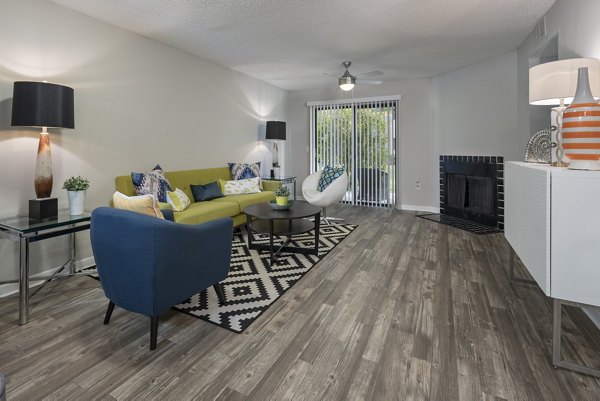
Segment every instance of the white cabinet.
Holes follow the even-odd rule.
[[[528,271],[547,296],[554,298],[553,355],[553,365],[600,377],[600,370],[561,360],[561,304],[568,304],[581,307],[600,307],[600,171],[582,171],[518,162],[506,162],[505,167],[505,237]]]
[[[552,173],[551,190],[551,290],[550,297],[593,305],[600,306],[600,172],[580,171],[562,169]]]
[[[546,166],[512,162],[508,162],[505,166],[505,236],[534,279],[546,295],[550,296],[551,286],[551,257],[550,253],[551,247],[550,241],[551,207],[550,197],[551,179],[551,168]]]
[[[600,171],[580,171],[548,166],[517,162],[507,162],[505,168],[505,236],[534,279],[547,296],[564,300],[600,306]]]

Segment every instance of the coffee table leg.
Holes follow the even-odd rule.
[[[315,255],[318,256],[319,243],[320,225],[321,218],[320,217],[320,212],[316,214],[315,221]]]
[[[251,216],[247,215],[247,226],[248,244],[248,248],[251,249],[252,247],[252,237],[253,235],[251,229],[251,223],[252,219]]]
[[[269,230],[270,248],[269,246],[270,254],[270,264],[272,267],[273,263],[273,255],[274,243],[273,239],[274,225],[274,221],[275,220],[271,219],[269,221]]]

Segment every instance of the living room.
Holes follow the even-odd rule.
[[[0,371],[6,375],[8,399],[74,398],[221,399],[501,399],[600,399],[600,382],[592,376],[551,368],[551,304],[537,287],[512,286],[504,278],[510,247],[501,234],[479,236],[415,218],[418,213],[440,211],[440,155],[500,155],[507,161],[522,161],[531,134],[550,126],[550,108],[528,105],[530,61],[550,46],[555,59],[600,58],[600,5],[596,0],[513,1],[503,6],[472,0],[460,1],[451,12],[439,0],[428,5],[355,2],[352,17],[379,18],[368,29],[402,35],[396,18],[438,18],[447,25],[426,24],[402,47],[361,43],[357,19],[337,26],[340,30],[313,33],[351,38],[347,45],[297,54],[282,62],[276,54],[291,54],[295,38],[308,42],[315,37],[304,32],[335,17],[335,1],[311,24],[292,18],[306,7],[317,9],[328,2],[277,5],[261,16],[267,6],[212,5],[208,12],[191,20],[184,8],[131,1],[122,4],[130,12],[119,14],[117,4],[64,0],[3,0],[0,4],[0,180],[0,218],[28,214],[28,201],[34,197],[35,154],[40,131],[10,125],[14,81],[46,81],[72,87],[75,94],[75,129],[50,129],[55,196],[61,209],[69,206],[61,182],[74,175],[89,179],[85,210],[108,206],[115,189],[115,177],[152,169],[158,163],[167,171],[226,167],[228,162],[261,162],[262,175],[269,176],[273,153],[265,134],[267,121],[286,121],[286,140],[280,143],[281,175],[295,177],[299,189],[311,172],[309,102],[399,96],[397,119],[397,189],[394,209],[337,205],[329,213],[359,227],[240,335],[174,311],[161,323],[157,350],[148,350],[147,321],[117,310],[109,327],[101,324],[106,307],[100,283],[87,277],[54,281],[31,299],[31,322],[18,326],[17,283],[0,285],[1,322]],[[569,356],[600,366],[598,333],[586,314],[568,309]],[[31,275],[41,274],[63,262],[70,246],[65,236],[41,241],[31,248]],[[350,93],[341,91],[336,77],[343,73],[342,61],[352,60],[351,73],[382,70],[381,85],[356,85]],[[0,237],[1,282],[19,277],[19,243]],[[180,24],[190,31],[204,23],[215,27],[211,37],[182,38],[179,47],[164,38]],[[94,264],[89,234],[77,233],[77,267]],[[271,41],[259,28],[282,14],[288,21],[279,24],[283,40]],[[462,338],[445,330],[470,320],[474,338]],[[404,57],[401,67],[374,63],[376,52],[383,61],[389,50],[389,58]],[[510,307],[514,293],[529,310],[521,317]],[[409,262],[421,270],[386,270],[386,264]],[[465,257],[458,271],[442,271],[441,266]],[[228,62],[229,67],[187,51],[186,47]],[[98,336],[99,343],[78,344],[78,337]],[[154,27],[135,21],[155,18],[163,14]],[[487,307],[490,303],[502,311],[497,320]],[[383,279],[387,295],[376,295]],[[314,333],[323,334],[323,343],[315,342]],[[521,11],[506,16],[504,7]],[[266,42],[252,48],[247,41]],[[270,80],[255,78],[270,73]],[[438,36],[442,45],[430,44]],[[366,275],[369,262],[375,270]]]

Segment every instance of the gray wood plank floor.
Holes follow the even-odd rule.
[[[196,400],[542,400],[600,400],[600,380],[551,367],[551,303],[537,287],[511,284],[507,281],[508,245],[501,234],[479,236],[414,217],[415,213],[340,206],[328,212],[360,226],[242,334],[236,334],[173,310],[160,320],[158,350],[149,352],[149,319],[117,308],[109,326],[101,324],[107,302],[97,281],[83,277],[51,283],[32,299],[32,321],[23,327],[17,326],[17,296],[0,299],[0,369],[8,378],[8,400],[127,400],[131,399]],[[569,359],[600,367],[600,333],[583,313],[572,307],[564,312],[564,355]]]

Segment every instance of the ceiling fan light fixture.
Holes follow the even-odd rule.
[[[355,85],[356,80],[355,77],[351,76],[346,76],[346,74],[343,75],[345,76],[340,77],[338,81],[339,81],[339,86],[341,90],[345,91],[349,91],[353,89]]]

